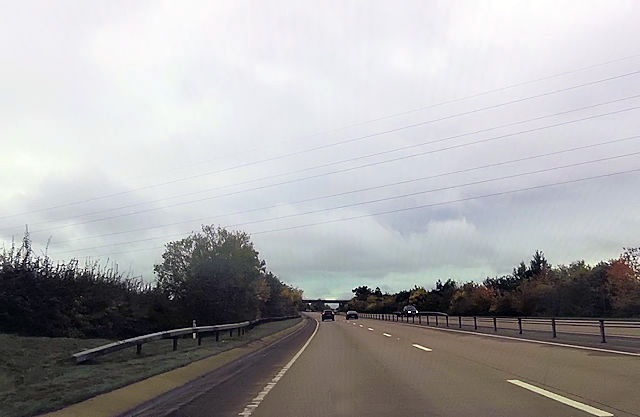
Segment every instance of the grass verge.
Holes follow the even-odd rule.
[[[15,417],[30,416],[62,407],[187,364],[200,359],[246,344],[297,324],[302,319],[294,319],[285,321],[266,323],[256,327],[242,336],[229,337],[229,333],[222,334],[219,343],[213,338],[204,338],[200,347],[195,339],[180,339],[178,351],[172,352],[172,340],[163,340],[145,344],[141,355],[136,355],[135,347],[99,358],[89,363],[77,365],[70,359],[70,355],[81,350],[111,342],[101,339],[79,339],[28,337],[0,334],[0,414],[4,417]]]

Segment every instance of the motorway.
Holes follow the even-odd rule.
[[[302,330],[248,361],[241,367],[199,382],[199,387],[186,386],[173,397],[158,400],[156,406],[139,415],[169,415],[174,417],[229,416],[435,416],[640,416],[640,355],[615,353],[468,334],[369,319],[349,321],[338,315],[335,322],[317,322],[319,315],[311,314]]]

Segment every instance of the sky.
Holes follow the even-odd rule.
[[[60,262],[75,259],[117,264],[120,270],[153,282],[153,265],[161,261],[163,246],[209,224],[247,232],[269,268],[285,282],[303,289],[306,298],[351,297],[351,289],[362,284],[392,292],[418,285],[431,288],[438,279],[477,280],[510,273],[517,264],[541,249],[554,266],[582,259],[592,264],[619,256],[624,247],[640,247],[640,9],[638,1],[402,1],[268,1],[168,2],[0,1],[0,233],[0,244],[7,248],[21,239],[27,225],[36,251]]]

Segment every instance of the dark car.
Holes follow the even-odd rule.
[[[412,316],[416,316],[418,315],[418,311],[416,307],[412,305],[408,305],[403,308],[403,310],[397,315],[407,317]]]
[[[331,310],[324,310],[321,317],[323,322],[324,321],[327,320],[331,320],[335,321],[335,315],[333,311]]]
[[[346,318],[347,320],[352,319],[358,319],[358,314],[356,311],[350,310],[346,312]]]

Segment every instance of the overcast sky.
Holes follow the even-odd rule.
[[[163,245],[209,223],[247,231],[271,270],[284,281],[304,289],[306,297],[346,297],[360,284],[395,291],[418,285],[431,287],[437,279],[475,280],[505,274],[539,248],[553,265],[583,259],[591,264],[618,256],[624,247],[640,246],[640,171],[640,103],[640,5],[637,1],[515,2],[235,1],[170,2],[0,1],[0,239],[6,247],[29,226],[36,251],[43,252],[50,237],[48,252],[53,259],[108,259],[152,282],[154,263],[160,262]]]

